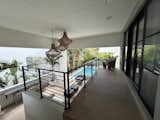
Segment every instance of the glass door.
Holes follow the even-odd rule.
[[[135,24],[133,28],[133,38],[132,47],[132,51],[131,64],[131,75],[130,76],[133,81],[135,80],[135,71],[136,65],[135,67],[136,54],[137,42],[136,38],[137,40],[137,24]]]
[[[140,86],[141,75],[142,71],[142,59],[143,45],[143,37],[144,23],[144,18],[143,18],[139,21],[138,30],[138,35],[137,44],[135,58],[135,67],[134,74],[135,72],[134,77],[135,83],[138,90],[139,90]]]

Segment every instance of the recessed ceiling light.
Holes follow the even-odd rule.
[[[107,18],[106,16],[106,20],[111,20],[112,18],[112,16],[108,16]]]

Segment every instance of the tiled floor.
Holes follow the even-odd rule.
[[[64,120],[143,120],[141,115],[131,94],[129,90],[127,79],[124,74],[120,71],[116,70],[115,72],[111,72],[106,70],[100,69],[93,79],[94,80],[91,80],[88,86],[84,89],[82,91],[72,104],[71,106],[72,108],[64,113]]]
[[[14,105],[8,108],[0,113],[0,120],[25,120],[24,108],[23,104],[17,104],[19,105]]]

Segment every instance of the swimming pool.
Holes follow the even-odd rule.
[[[96,72],[96,68],[94,66],[91,70],[91,67],[86,67],[85,69],[85,73],[86,77],[92,77],[90,76]],[[73,72],[70,76],[71,77],[75,77],[80,75],[84,75],[84,68],[81,68]]]

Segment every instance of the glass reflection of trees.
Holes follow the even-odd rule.
[[[156,40],[152,43],[149,43],[150,41],[144,46],[144,67],[150,70],[159,74],[160,72],[160,45],[158,43],[158,39]],[[153,39],[152,40],[153,42]]]

